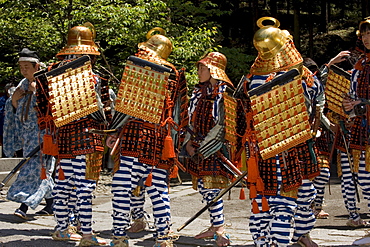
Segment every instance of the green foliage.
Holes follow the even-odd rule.
[[[161,27],[167,31],[167,35],[174,44],[174,48],[168,60],[179,68],[185,67],[187,71],[186,76],[190,87],[198,82],[195,64],[201,57],[211,51],[220,51],[228,57],[227,73],[235,85],[243,74],[245,75],[253,62],[256,53],[252,43],[253,35],[257,28],[255,21],[262,16],[270,16],[270,9],[275,6],[276,18],[281,22],[281,29],[294,30],[293,11],[293,3],[299,3],[300,15],[300,27],[301,53],[307,56],[310,46],[308,35],[308,27],[313,26],[313,36],[314,47],[320,48],[314,54],[313,59],[320,64],[328,59],[332,52],[336,54],[341,50],[348,49],[352,41],[348,41],[348,37],[340,35],[343,42],[335,41],[336,47],[323,41],[327,40],[327,34],[318,33],[318,27],[323,26],[321,13],[328,13],[330,18],[329,23],[323,23],[330,29],[339,30],[357,26],[360,20],[361,6],[365,1],[326,1],[330,6],[327,12],[323,11],[323,1],[319,0],[308,1],[275,1],[276,5],[271,1],[191,0],[48,0],[0,0],[0,54],[0,85],[4,86],[9,80],[20,80],[21,76],[18,70],[17,55],[20,50],[25,47],[38,52],[42,61],[47,63],[54,62],[56,53],[66,45],[68,31],[71,27],[89,22],[93,24],[96,30],[96,42],[101,47],[102,55],[98,58],[97,65],[111,68],[115,76],[120,80],[126,58],[137,51],[138,43],[147,41],[146,35],[149,30],[157,26]],[[104,55],[110,66],[105,65]],[[309,12],[312,18],[307,18]]]
[[[201,1],[177,0],[168,0],[168,5],[171,9],[171,12],[169,13],[169,17],[173,23],[177,23],[180,25],[189,26],[193,26],[201,23],[210,27],[214,26],[214,18],[217,18],[230,12],[220,9],[218,5],[213,2],[215,1],[209,1],[205,0]]]
[[[202,57],[212,50],[214,42],[213,38],[217,32],[217,28],[208,29],[204,27],[195,28],[189,27],[191,28],[183,28],[181,32],[183,34],[177,38],[172,40],[174,47],[172,54],[168,60],[178,67],[185,67],[187,71],[186,75],[187,83],[190,85],[195,85],[198,81],[196,63]]]
[[[233,82],[234,86],[238,86],[237,85],[242,76],[248,74],[250,68],[250,64],[252,64],[255,59],[255,56],[250,55],[246,54],[244,50],[240,48],[230,48],[224,47],[218,51],[222,53],[227,57],[228,61],[226,70],[227,74],[232,82]]]
[[[146,41],[146,35],[149,30],[157,26],[161,27],[167,31],[167,35],[173,42],[174,48],[169,60],[178,67],[184,67],[188,70],[187,76],[190,83],[196,83],[196,73],[194,69],[195,62],[209,49],[215,45],[215,37],[218,33],[215,23],[205,21],[210,15],[217,15],[217,5],[209,1],[203,1],[196,6],[190,2],[184,1],[138,0],[134,1],[112,0],[96,0],[92,1],[72,0],[44,0],[40,1],[32,0],[25,1],[19,0],[0,0],[0,24],[3,28],[0,38],[0,50],[3,55],[0,59],[0,84],[5,85],[8,77],[15,75],[21,79],[20,75],[17,71],[17,54],[24,47],[38,51],[41,60],[45,62],[54,62],[56,53],[67,43],[67,32],[71,27],[89,22],[93,24],[97,33],[95,42],[99,45],[115,76],[120,79],[126,57],[136,52],[138,43]],[[100,55],[98,65],[108,67]],[[192,13],[191,17],[184,15]]]

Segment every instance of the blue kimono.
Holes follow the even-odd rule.
[[[29,91],[18,102],[18,106],[16,110],[12,104],[11,97],[6,101],[5,110],[4,131],[3,133],[4,137],[3,152],[8,157],[13,157],[16,151],[23,149],[23,156],[28,157],[31,152],[40,145],[45,131],[39,131],[37,113],[35,108],[36,104],[36,94]],[[39,205],[43,198],[51,198],[51,194],[54,184],[52,176],[55,163],[55,158],[48,155],[42,155],[40,151],[28,160],[20,170],[17,178],[8,190],[7,199],[16,202],[25,204],[34,210]],[[26,93],[29,86],[29,81],[25,78],[16,86],[22,88]],[[41,169],[43,165],[46,169],[47,179],[41,179]]]

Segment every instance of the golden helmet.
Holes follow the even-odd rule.
[[[144,48],[144,47],[148,48],[153,51],[160,57],[166,60],[169,56],[172,51],[172,42],[165,36],[165,30],[159,27],[156,27],[152,29],[147,33],[146,38],[149,39],[145,42],[139,43],[138,47],[140,48]],[[159,32],[161,34],[154,34],[155,32]]]
[[[282,30],[278,28],[280,26],[280,22],[276,19],[272,17],[263,17],[257,20],[257,26],[261,28],[255,33],[253,39],[253,43],[255,47],[258,51],[261,58],[266,59],[271,58],[277,54],[288,41],[292,39],[292,37],[287,30]],[[272,25],[262,25],[265,20],[273,21],[275,23]]]
[[[198,66],[200,63],[206,66],[210,71],[212,78],[226,82],[230,84],[230,85],[234,85],[232,83],[226,74],[225,71],[227,63],[227,59],[225,55],[219,52],[210,52],[203,58],[195,64]]]
[[[60,51],[55,55],[60,58],[61,56],[68,55],[100,55],[98,47],[94,42],[96,34],[95,30],[92,24],[88,22],[81,26],[76,26],[70,29],[68,33],[67,45]]]
[[[257,22],[257,24],[260,28],[255,34],[253,39],[254,45],[258,51],[258,55],[250,69],[250,73],[256,75],[264,75],[275,72],[291,69],[295,67],[300,71],[302,71],[303,58],[295,46],[292,37],[288,31],[279,29],[280,23],[279,21],[272,17],[262,17]],[[266,20],[274,21],[274,24],[265,26],[261,23]]]

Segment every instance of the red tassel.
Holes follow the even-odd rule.
[[[251,185],[249,189],[250,189],[250,199],[256,198],[257,197],[257,193],[256,186],[255,185]]]
[[[149,187],[152,186],[152,173],[150,173],[147,178],[145,182],[145,186]]]
[[[262,198],[262,211],[265,212],[269,211],[269,207],[267,199],[264,195]]]
[[[43,166],[42,165],[40,177],[42,179],[46,179],[47,178],[46,171],[45,167]]]
[[[258,204],[256,200],[253,200],[252,205],[252,212],[253,214],[257,214],[261,212],[260,211],[258,207]]]
[[[169,174],[169,178],[177,178],[178,174],[178,169],[177,165],[174,165],[170,175]]]
[[[61,166],[59,166],[59,172],[58,170],[59,174],[58,179],[61,180],[65,180],[65,177],[64,172]]]
[[[240,194],[239,199],[241,200],[245,200],[246,198],[244,188],[242,187],[240,191]]]
[[[160,157],[164,160],[167,160],[171,158],[175,158],[176,156],[174,150],[174,146],[172,137],[169,135],[167,135],[164,141],[164,146],[162,154],[162,157]]]
[[[257,191],[261,192],[264,191],[264,185],[263,181],[261,177],[258,177],[257,179],[256,188],[257,186]]]
[[[47,134],[45,134],[43,138],[43,143],[42,150],[43,154],[49,154],[47,155],[57,156],[59,154],[58,149],[58,145],[57,143],[53,141],[53,137],[51,135]]]
[[[250,181],[254,182],[258,177],[258,167],[256,158],[253,156],[247,160],[248,170],[248,177],[249,181]]]

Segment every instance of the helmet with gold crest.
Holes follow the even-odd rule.
[[[252,66],[250,71],[252,74],[261,75],[286,70],[293,68],[302,68],[303,58],[296,48],[290,34],[287,30],[282,30],[279,28],[280,22],[276,19],[272,17],[263,17],[257,20],[257,25],[260,29],[254,34],[253,43],[258,52],[258,56]],[[264,25],[263,21],[270,21],[274,23],[271,25]]]
[[[67,41],[67,45],[61,50],[57,53],[56,58],[62,58],[66,55],[100,55],[99,49],[97,45],[95,44],[94,40],[96,36],[96,32],[94,27],[91,23],[87,22],[81,26],[76,26],[71,28],[68,33]]]
[[[166,34],[165,30],[159,27],[155,27],[148,32],[146,36],[147,40],[146,42],[139,43],[138,46],[139,48],[144,49],[148,48],[161,58],[165,60],[167,60],[172,51],[173,46],[171,41],[164,35]],[[159,35],[154,33],[159,32]]]

